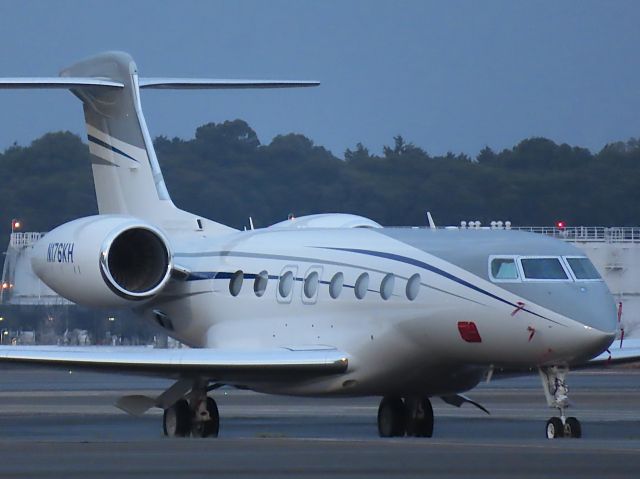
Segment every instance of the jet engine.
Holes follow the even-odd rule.
[[[168,240],[160,230],[147,222],[130,216],[112,215],[99,215],[79,219],[62,225],[48,233],[33,246],[32,269],[41,280],[60,295],[78,304],[97,307],[107,307],[132,306],[156,296],[164,287],[170,278],[172,267],[172,254]]]

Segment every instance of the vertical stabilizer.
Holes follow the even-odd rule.
[[[62,71],[58,77],[26,77],[0,78],[0,89],[70,89],[83,103],[87,133],[99,214],[125,214],[148,220],[165,229],[176,232],[200,231],[205,230],[209,233],[224,233],[236,230],[216,222],[202,218],[176,208],[169,197],[141,108],[140,88],[167,89],[240,89],[255,88],[262,89],[312,87],[320,84],[314,81],[183,78],[138,78],[137,68],[132,58],[125,52],[107,52],[81,61]]]
[[[175,207],[169,196],[141,108],[139,84],[136,64],[128,54],[120,52],[108,52],[89,58],[60,72],[61,78],[90,78],[115,82],[124,86],[117,88],[110,88],[86,86],[70,89],[81,101],[82,99],[98,207],[100,214],[126,214],[153,221],[168,229],[197,230],[202,228],[202,220]],[[222,229],[230,229],[222,225],[207,221],[207,226],[215,226]]]

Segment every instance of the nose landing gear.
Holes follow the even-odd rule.
[[[568,395],[569,389],[566,383],[566,376],[569,371],[568,367],[562,366],[552,366],[550,367],[541,367],[539,370],[546,399],[548,406],[559,410],[560,417],[553,417],[548,420],[546,424],[546,435],[548,439],[561,438],[565,437],[570,438],[579,438],[583,435],[581,425],[576,417],[565,417],[565,409],[569,407],[569,400]]]

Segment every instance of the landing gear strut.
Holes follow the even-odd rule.
[[[386,396],[381,401],[378,412],[378,429],[380,437],[400,437],[404,436],[425,437],[431,437],[433,433],[433,410],[430,401],[427,397],[414,396],[410,396],[403,399],[397,396]]]
[[[582,436],[581,423],[574,417],[565,417],[565,409],[569,407],[569,400],[568,395],[569,389],[566,383],[566,376],[569,371],[568,367],[561,366],[541,367],[539,370],[548,406],[559,410],[560,417],[553,417],[548,420],[546,424],[546,435],[548,439],[560,438],[564,437],[571,438],[579,438]]]
[[[215,400],[207,395],[206,385],[193,388],[186,399],[180,399],[164,411],[163,424],[164,434],[173,437],[187,437],[191,435],[194,437],[217,437],[219,430],[219,413]]]

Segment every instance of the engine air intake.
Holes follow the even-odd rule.
[[[108,282],[117,294],[135,298],[145,298],[152,295],[168,280],[171,267],[171,256],[163,238],[157,233],[147,228],[135,227],[119,232],[103,251],[102,268]]]

